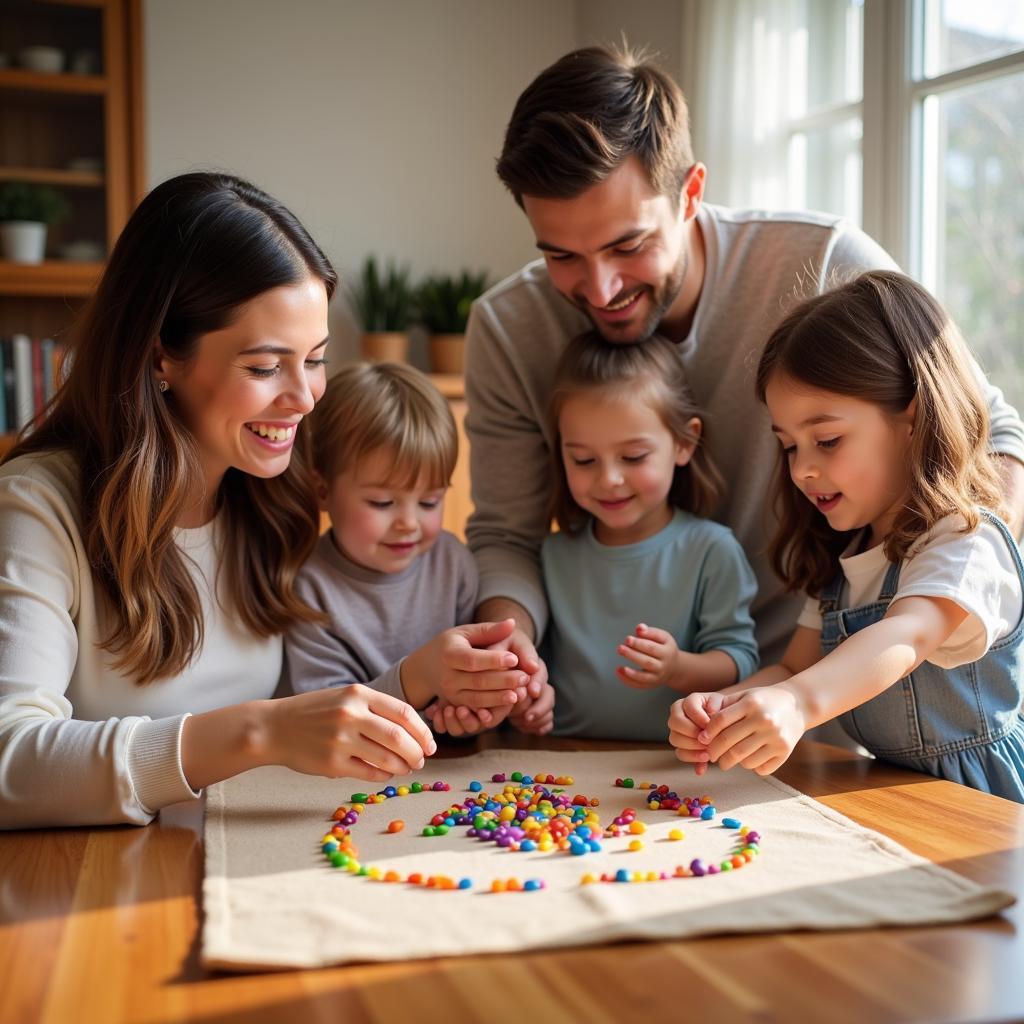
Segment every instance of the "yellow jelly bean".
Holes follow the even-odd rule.
[[[681,830],[673,829],[668,833],[668,838],[673,841],[678,841],[684,839],[684,834]]]
[[[629,844],[629,851],[636,852],[642,850],[644,846],[643,842],[638,839],[634,839]]]

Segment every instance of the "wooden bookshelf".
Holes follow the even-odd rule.
[[[0,36],[14,63],[24,46],[54,45],[69,55],[86,49],[95,55],[95,73],[45,73],[16,67],[0,68],[0,183],[16,181],[51,186],[63,192],[71,207],[71,217],[48,232],[46,261],[38,265],[22,265],[0,260],[0,337],[22,332],[34,338],[52,337],[66,345],[73,321],[102,274],[103,262],[77,262],[59,258],[64,247],[77,242],[91,242],[107,253],[144,190],[141,47],[141,0],[4,0],[0,7]],[[87,160],[95,163],[95,168],[78,169]],[[0,452],[9,446],[10,440],[0,439]]]

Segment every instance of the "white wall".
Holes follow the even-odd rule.
[[[649,0],[644,6],[600,0],[260,0],[147,0],[144,11],[147,166],[150,185],[186,170],[215,167],[248,177],[287,204],[302,219],[343,275],[353,272],[369,252],[410,263],[415,276],[465,267],[487,269],[496,280],[535,256],[532,236],[521,213],[498,181],[493,168],[516,96],[538,72],[570,49],[597,41],[616,41],[625,28],[632,43],[649,42],[673,63],[678,60],[680,0]],[[332,331],[343,343],[334,358],[355,352],[354,330],[341,302],[334,303]]]

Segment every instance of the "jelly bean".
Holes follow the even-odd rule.
[[[585,873],[581,878],[580,884],[584,885],[591,884],[595,883],[597,881],[596,876],[590,873]]]
[[[623,788],[634,788],[635,783],[632,778],[624,778],[622,781]]]
[[[364,793],[353,793],[350,799],[350,803],[366,804],[370,797]]]
[[[417,781],[412,783],[410,788],[412,793],[415,794],[421,793],[423,791],[423,787],[421,783]]]
[[[644,845],[642,841],[638,839],[634,839],[629,844],[629,850],[633,852],[637,852],[643,849]]]
[[[458,884],[458,888],[461,890],[467,890],[472,887],[472,883],[471,879],[467,878],[461,878]]]
[[[433,826],[425,826],[422,831],[422,835],[428,837],[432,837],[436,835],[436,828]]]
[[[723,827],[730,829],[739,829],[742,824],[738,819],[728,817],[722,819],[721,823]]]
[[[631,873],[626,869],[618,869],[615,874],[615,882],[629,882],[631,878]]]
[[[402,820],[397,820],[390,821],[387,827],[388,833],[397,833],[403,830],[405,826],[405,822]]]
[[[637,820],[635,820],[630,823],[629,828],[630,833],[635,834],[643,834],[646,830],[646,826],[644,822]]]
[[[689,867],[693,876],[700,877],[706,874],[708,869],[702,860],[698,859],[691,860]]]
[[[480,792],[483,788],[480,782],[475,780],[470,782],[469,787],[470,792]]]
[[[678,841],[684,839],[684,834],[681,830],[673,829],[668,834],[668,839],[674,841]]]

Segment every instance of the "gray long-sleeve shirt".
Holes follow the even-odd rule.
[[[401,572],[390,574],[369,570],[348,560],[337,548],[327,530],[300,571],[295,588],[304,602],[328,615],[328,622],[297,624],[285,637],[285,650],[291,686],[295,693],[358,682],[405,700],[399,671],[402,659],[446,629],[471,621],[477,600],[477,571],[471,553],[455,536],[443,530],[432,547]]]
[[[704,204],[697,218],[706,246],[706,274],[691,330],[678,347],[695,397],[705,414],[709,451],[726,478],[727,491],[713,518],[730,527],[746,552],[758,580],[759,592],[752,607],[764,659],[776,660],[796,622],[800,597],[785,594],[765,555],[775,523],[769,495],[778,455],[766,410],[756,400],[753,381],[757,359],[771,331],[800,296],[821,292],[834,274],[850,276],[868,269],[896,268],[890,257],[862,231],[838,218],[824,215],[735,211]],[[589,326],[588,318],[554,290],[543,262],[535,261],[487,292],[473,307],[467,334],[467,428],[471,449],[471,479],[475,510],[466,533],[481,573],[480,600],[500,596],[518,601],[531,614],[539,635],[546,625],[547,612],[539,566],[539,550],[551,527],[546,513],[550,486],[550,436],[547,423],[549,396],[556,362],[569,340]],[[984,381],[995,450],[1024,461],[1024,425],[998,389]]]

